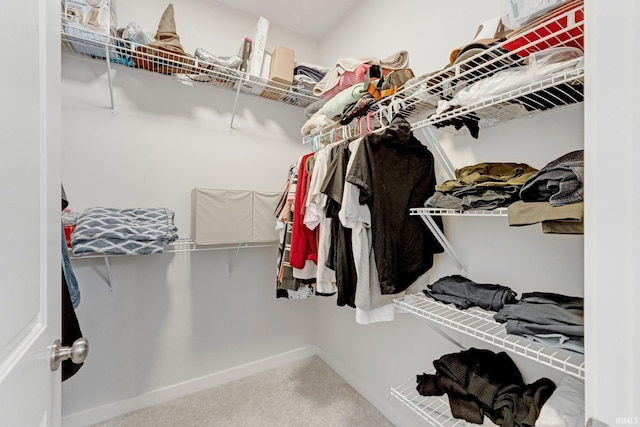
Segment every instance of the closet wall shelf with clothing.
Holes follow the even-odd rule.
[[[235,250],[234,257],[230,260],[229,269],[229,274],[231,274],[240,249],[272,247],[278,247],[278,241],[257,243],[251,242],[246,242],[212,245],[197,245],[191,237],[185,238],[179,238],[168,244],[166,249],[162,252],[157,253],[156,255],[187,252],[196,252],[220,250]],[[109,292],[112,292],[112,279],[109,258],[116,257],[145,256],[143,255],[104,253],[95,253],[84,255],[73,255],[70,248],[70,259],[74,261],[90,259],[103,259],[105,264],[106,274],[105,280],[109,288]],[[155,254],[146,254],[150,256]]]
[[[424,396],[419,393],[416,388],[416,378],[410,378],[405,382],[395,387],[391,387],[391,394],[429,423],[434,426],[439,427],[470,426],[474,425],[463,420],[455,418],[452,416],[449,404],[444,396],[435,397],[433,396]]]
[[[453,119],[464,118],[477,122],[479,128],[485,128],[495,124],[523,117],[529,117],[540,112],[579,104],[583,102],[582,86],[584,77],[584,66],[580,57],[567,62],[566,66],[571,68],[558,74],[551,75],[541,80],[513,88],[513,89],[487,97],[478,97],[472,102],[461,105],[453,101],[450,107],[421,120],[412,121],[412,129],[416,130],[429,125],[437,126]],[[469,94],[469,99],[473,96]],[[453,130],[449,128],[445,130]]]
[[[524,357],[584,380],[585,374],[584,354],[560,348],[549,347],[517,335],[507,334],[504,324],[499,323],[493,319],[494,312],[475,307],[461,310],[452,305],[439,302],[420,294],[411,294],[395,300],[394,305],[408,312],[435,323],[476,338],[510,352]]]
[[[398,114],[405,117],[414,130],[433,127],[458,134],[465,126],[476,139],[480,129],[512,120],[583,103],[584,69],[583,57],[584,7],[582,0],[570,0],[565,4],[509,34],[505,40],[484,46],[477,43],[469,43],[454,60],[443,69],[415,77],[406,82],[403,89],[378,101],[368,110],[369,116],[378,119],[377,126],[382,126]],[[370,132],[372,127],[352,124],[346,125],[327,126],[304,138],[303,142],[325,143],[332,142],[339,136],[351,137],[357,129],[361,135]],[[435,137],[428,135],[429,142],[438,143]]]
[[[188,56],[139,44],[120,38],[96,33],[86,30],[72,31],[73,27],[63,25],[66,21],[63,14],[61,41],[62,53],[100,61],[106,64],[109,82],[111,111],[114,111],[113,87],[111,79],[111,63],[115,64],[119,67],[133,68],[165,75],[176,81],[184,84],[233,90],[236,94],[230,126],[232,129],[238,97],[242,93],[258,96],[303,108],[320,99],[307,89],[284,85],[270,80],[250,75],[244,72],[200,59],[204,55],[198,55]]]

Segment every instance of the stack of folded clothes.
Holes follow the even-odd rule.
[[[370,75],[369,71],[375,63],[381,70],[381,77],[386,76],[394,71],[407,69],[409,62],[409,53],[405,50],[400,50],[384,58],[372,57],[342,58],[337,61],[334,67],[313,69],[309,64],[296,64],[294,75],[296,85],[300,86],[303,80],[307,82],[322,75],[321,79],[313,86],[313,94],[320,99],[304,110],[308,119],[301,129],[301,135],[307,136],[338,124],[341,115],[347,106],[356,102],[366,93],[368,85],[365,83]]]
[[[478,284],[467,278],[460,275],[446,276],[438,280],[432,285],[428,285],[428,289],[422,291],[424,294],[443,303],[453,303],[458,309],[466,309],[473,306],[477,306],[487,310],[496,311],[500,310],[505,304],[516,302],[516,293],[508,287],[496,284]]]
[[[478,209],[489,210],[507,206],[520,199],[519,193],[523,185],[531,176],[535,174],[538,170],[524,163],[501,162],[487,162],[466,166],[455,170],[456,178],[437,185],[435,193],[424,203],[425,207],[460,210],[464,211]]]
[[[309,91],[313,91],[313,89],[318,82],[322,80],[329,70],[329,68],[313,64],[302,62],[295,62],[294,67],[294,84],[298,87]]]
[[[543,343],[550,346],[563,348],[584,354],[584,299],[580,297],[575,297],[546,292],[523,293],[521,299],[515,304],[507,304],[494,315],[495,320],[505,324],[506,331],[511,334],[520,335],[532,340]]]
[[[548,163],[536,173],[529,177],[520,190],[520,199],[508,207],[509,226],[520,226],[541,223],[543,233],[570,234],[583,234],[584,230],[583,216],[584,206],[584,150],[575,150],[559,157]]]

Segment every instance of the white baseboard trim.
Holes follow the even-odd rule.
[[[372,390],[371,386],[355,375],[345,365],[325,351],[317,347],[317,355],[335,371],[360,394],[364,397],[395,425],[400,426],[411,426],[412,422],[407,416],[407,412],[400,412],[393,404],[395,399],[391,394],[391,385],[388,390],[388,394],[382,395]]]
[[[154,405],[235,380],[241,379],[254,374],[315,355],[319,352],[316,346],[306,346],[228,369],[142,394],[136,397],[108,404],[62,417],[62,425],[66,427],[81,427],[100,422],[133,411]]]

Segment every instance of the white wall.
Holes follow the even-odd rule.
[[[90,356],[77,374],[62,384],[64,425],[84,425],[175,396],[206,387],[314,353],[314,302],[276,299],[276,247],[110,258],[112,293],[109,289],[105,262],[100,259],[73,260],[73,266],[80,284],[81,300],[77,313],[83,334],[90,342]],[[195,187],[282,191],[286,183],[289,165],[310,148],[301,144],[300,128],[306,119],[301,108],[241,93],[232,131],[230,127],[236,92],[229,90],[199,86],[188,87],[165,76],[115,65],[112,72],[115,108],[111,113],[105,63],[64,55],[62,62],[62,179],[72,210],[81,211],[90,206],[127,207],[164,207],[174,210],[179,237],[190,237],[190,190]],[[199,46],[217,55],[236,53],[243,36],[252,34],[257,18],[221,6],[217,2],[173,1],[177,30],[187,53]],[[154,30],[166,5],[149,2],[121,2],[119,9],[121,27],[131,20]],[[301,57],[312,61],[317,55],[315,42],[271,25],[268,41],[292,46]]]
[[[500,15],[500,0],[490,0],[469,1],[461,0],[401,0],[392,2],[380,0],[360,0],[331,29],[322,39],[319,47],[321,64],[334,65],[337,58],[371,56],[383,58],[401,50],[407,50],[409,54],[409,64],[417,75],[441,69],[449,63],[449,54],[453,49],[473,40],[479,25],[486,19]]]

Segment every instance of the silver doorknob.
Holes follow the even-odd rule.
[[[73,363],[78,364],[83,363],[87,357],[89,349],[89,344],[87,338],[81,337],[74,341],[71,347],[63,347],[59,339],[54,342],[50,358],[50,368],[52,372],[58,369],[62,361],[69,359],[71,359]]]

